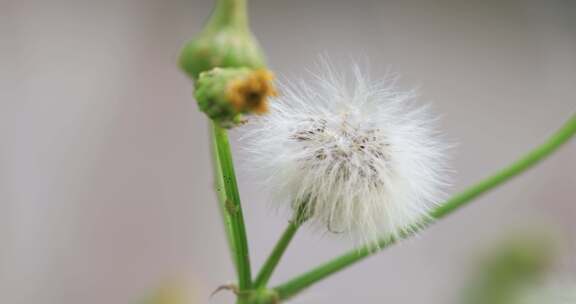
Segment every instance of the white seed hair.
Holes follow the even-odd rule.
[[[282,205],[296,208],[305,202],[305,212],[310,218],[307,223],[330,232],[341,232],[359,243],[375,244],[381,237],[395,237],[422,221],[443,196],[443,189],[446,184],[446,154],[448,146],[435,128],[437,119],[430,115],[429,106],[414,105],[415,91],[402,92],[396,89],[396,78],[390,77],[380,81],[371,81],[357,64],[347,73],[338,72],[325,60],[321,60],[318,73],[310,72],[310,80],[280,84],[281,96],[271,102],[270,113],[254,119],[242,139],[246,153],[247,166],[254,169],[272,195],[272,199]]]

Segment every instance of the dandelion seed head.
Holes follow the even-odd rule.
[[[253,120],[244,138],[248,166],[256,171],[262,182],[272,193],[272,200],[283,206],[299,207],[303,203],[311,225],[317,228],[350,236],[359,243],[374,243],[381,237],[395,236],[419,223],[441,198],[446,181],[446,154],[447,146],[436,129],[436,118],[430,115],[429,107],[415,105],[416,92],[396,90],[396,77],[390,77],[377,81],[370,80],[357,65],[348,72],[336,72],[328,62],[323,60],[317,73],[311,72],[311,80],[280,83],[280,96],[270,104],[270,113]]]

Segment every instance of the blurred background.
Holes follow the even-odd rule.
[[[176,60],[180,47],[200,30],[214,3],[208,0],[120,0],[84,1],[0,0],[0,302],[16,304],[43,303],[121,304],[138,302],[159,287],[174,284],[185,286],[197,303],[206,303],[213,289],[234,279],[212,183],[206,118],[196,110],[190,80],[177,69]],[[490,0],[486,1],[432,0],[381,1],[377,0],[250,0],[252,27],[268,55],[271,68],[282,77],[297,77],[323,53],[348,58],[368,58],[375,72],[389,69],[402,75],[403,86],[420,86],[423,101],[431,102],[436,112],[442,115],[443,129],[458,145],[454,158],[454,193],[506,164],[545,139],[576,110],[576,1],[567,0]],[[535,169],[452,215],[414,239],[381,253],[321,283],[295,299],[291,303],[423,303],[436,304],[455,303],[480,254],[514,231],[537,230],[553,231],[562,247],[551,281],[576,284],[576,142],[572,141]],[[288,218],[272,212],[262,194],[240,169],[239,175],[254,268],[263,262]],[[277,284],[351,247],[337,239],[304,231],[297,236],[272,281]],[[224,292],[215,296],[210,303],[232,303],[232,295]],[[231,133],[235,139],[242,133],[240,129]]]

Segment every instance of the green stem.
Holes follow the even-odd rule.
[[[500,185],[530,168],[534,165],[548,156],[571,138],[576,132],[576,115],[573,115],[565,124],[544,143],[530,152],[520,159],[489,177],[472,186],[459,194],[456,195],[434,210],[430,214],[433,219],[440,219],[458,209],[484,193]],[[353,250],[313,269],[289,281],[274,288],[281,299],[286,299],[291,297],[315,283],[377,252],[372,246],[365,246]],[[423,224],[417,225],[403,233],[402,238],[407,237],[424,228],[429,222]],[[379,242],[379,249],[383,249],[395,243],[397,240],[393,238],[386,238]]]
[[[255,289],[257,289],[265,287],[288,246],[294,236],[301,225],[301,223],[295,220],[291,220],[286,228],[281,237],[278,241],[270,255],[262,267],[253,284]]]
[[[220,210],[222,217],[223,221],[228,244],[234,265],[236,266],[236,259],[234,254],[236,251],[233,229],[232,219],[227,209],[227,198],[226,194],[224,178],[222,172],[222,168],[220,160],[220,157],[218,157],[218,144],[216,140],[215,131],[211,129],[212,144],[211,148],[214,172],[215,183],[216,187],[216,191],[219,203]],[[213,123],[210,121],[210,127],[212,128]]]
[[[248,244],[238,189],[234,169],[230,147],[226,130],[220,127],[216,123],[212,123],[215,149],[214,149],[217,168],[217,179],[220,185],[223,185],[223,189],[218,189],[225,192],[220,192],[219,197],[226,213],[225,220],[227,233],[232,240],[231,244],[238,278],[238,286],[240,291],[244,291],[250,289],[251,285],[251,274]]]
[[[212,16],[208,22],[207,28],[214,29],[229,26],[243,29],[247,29],[248,24],[247,19],[247,7],[246,0],[217,0],[217,2],[214,10]]]

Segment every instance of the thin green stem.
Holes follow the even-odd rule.
[[[213,157],[212,157],[214,172],[216,191],[218,198],[220,210],[222,217],[226,235],[229,248],[234,265],[236,265],[236,260],[235,256],[236,248],[235,244],[232,220],[230,214],[227,210],[227,198],[226,194],[224,178],[222,172],[222,168],[219,155],[218,157],[218,145],[214,131],[212,127],[213,122],[210,122],[212,143],[211,150]]]
[[[515,162],[494,174],[453,197],[434,210],[430,214],[433,219],[440,219],[453,212],[488,191],[500,185],[530,168],[548,156],[571,138],[576,132],[576,115],[573,115],[564,125],[545,142]],[[377,252],[372,246],[364,246],[346,253],[299,276],[289,281],[274,288],[281,299],[286,299],[291,297],[315,283]],[[403,234],[402,238],[408,237],[429,224],[428,222],[415,226]],[[393,238],[386,238],[379,242],[379,249],[383,249],[395,243],[397,240]]]
[[[231,234],[232,244],[231,248],[233,252],[238,279],[238,286],[240,291],[251,289],[251,272],[248,245],[238,188],[235,175],[232,157],[230,147],[226,130],[220,127],[216,123],[212,123],[215,149],[214,149],[217,168],[217,180],[224,188],[217,190],[225,192],[218,194],[226,214],[225,219],[227,232]]]
[[[295,220],[291,220],[282,235],[273,249],[270,255],[262,267],[262,268],[254,281],[254,288],[257,289],[265,287],[279,262],[288,246],[301,225],[301,223]]]
[[[220,28],[225,26],[229,26],[243,29],[247,28],[248,24],[247,20],[247,5],[246,0],[217,0],[216,6],[210,19],[207,24],[207,28],[211,29]]]

